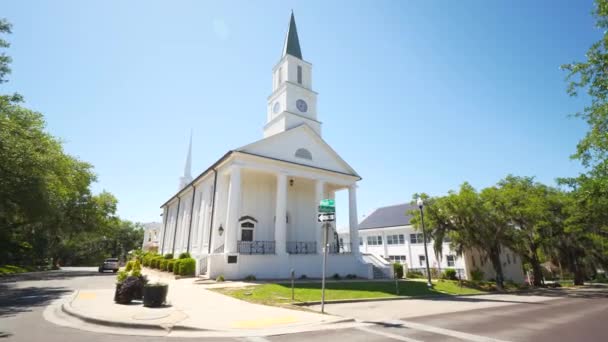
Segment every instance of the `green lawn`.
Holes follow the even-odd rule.
[[[0,265],[0,275],[8,275],[13,274],[22,273],[30,271],[30,269],[25,268],[17,266],[9,265]]]
[[[326,300],[373,298],[380,298],[397,297],[395,281],[341,281],[326,283]],[[252,302],[273,305],[291,303],[291,288],[289,283],[277,283],[275,284],[267,284],[242,288],[220,288],[215,291],[240,299]],[[401,280],[399,284],[399,296],[420,296],[478,294],[485,292],[472,288],[460,287],[456,281],[435,281],[433,289],[428,289],[424,281]],[[304,282],[295,284],[295,302],[319,301],[321,297],[321,282]]]

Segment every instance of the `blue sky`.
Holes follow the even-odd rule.
[[[119,199],[119,214],[124,218],[139,221],[161,220],[159,206],[175,192],[184,164],[189,134],[193,129],[193,173],[197,175],[227,151],[262,138],[267,96],[271,93],[271,69],[279,59],[291,8],[295,12],[303,57],[313,64],[313,87],[319,94],[319,118],[323,123],[324,139],[363,176],[358,192],[359,214],[364,214],[376,207],[409,201],[414,192],[441,195],[467,181],[479,188],[491,185],[508,174],[533,176],[552,185],[556,177],[575,175],[582,168],[569,158],[586,129],[582,120],[567,117],[585,104],[585,98],[569,98],[560,64],[583,59],[587,48],[602,35],[591,18],[592,1],[348,1],[75,1],[10,1],[0,4],[2,15],[14,24],[9,53],[14,59],[9,83],[0,86],[1,93],[17,91],[25,96],[27,106],[44,113],[51,133],[65,140],[65,150],[93,164],[99,179],[94,191],[109,190]],[[339,225],[347,222],[347,194],[339,193],[337,206]]]

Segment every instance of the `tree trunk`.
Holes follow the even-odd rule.
[[[504,278],[501,260],[500,259],[500,252],[496,251],[492,251],[489,255],[494,269],[496,273],[496,286],[499,291],[503,291],[504,289]]]
[[[584,272],[581,266],[576,258],[573,261],[574,284],[575,285],[584,285]]]
[[[531,256],[530,261],[532,267],[533,275],[533,286],[538,287],[542,286],[542,280],[543,276],[541,267],[539,259],[537,254],[537,250],[535,246],[532,246]]]

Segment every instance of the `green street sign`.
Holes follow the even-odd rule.
[[[335,207],[331,206],[319,206],[318,208],[318,212],[323,213],[334,213],[335,211]]]
[[[332,199],[324,199],[320,201],[319,206],[322,207],[335,207],[335,201]]]

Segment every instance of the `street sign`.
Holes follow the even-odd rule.
[[[319,206],[328,207],[335,207],[335,201],[332,199],[324,199],[320,201]]]
[[[318,222],[331,222],[335,221],[335,214],[333,213],[319,213],[318,216]]]
[[[335,213],[335,207],[323,206],[319,206],[318,208],[318,212],[323,213]]]

